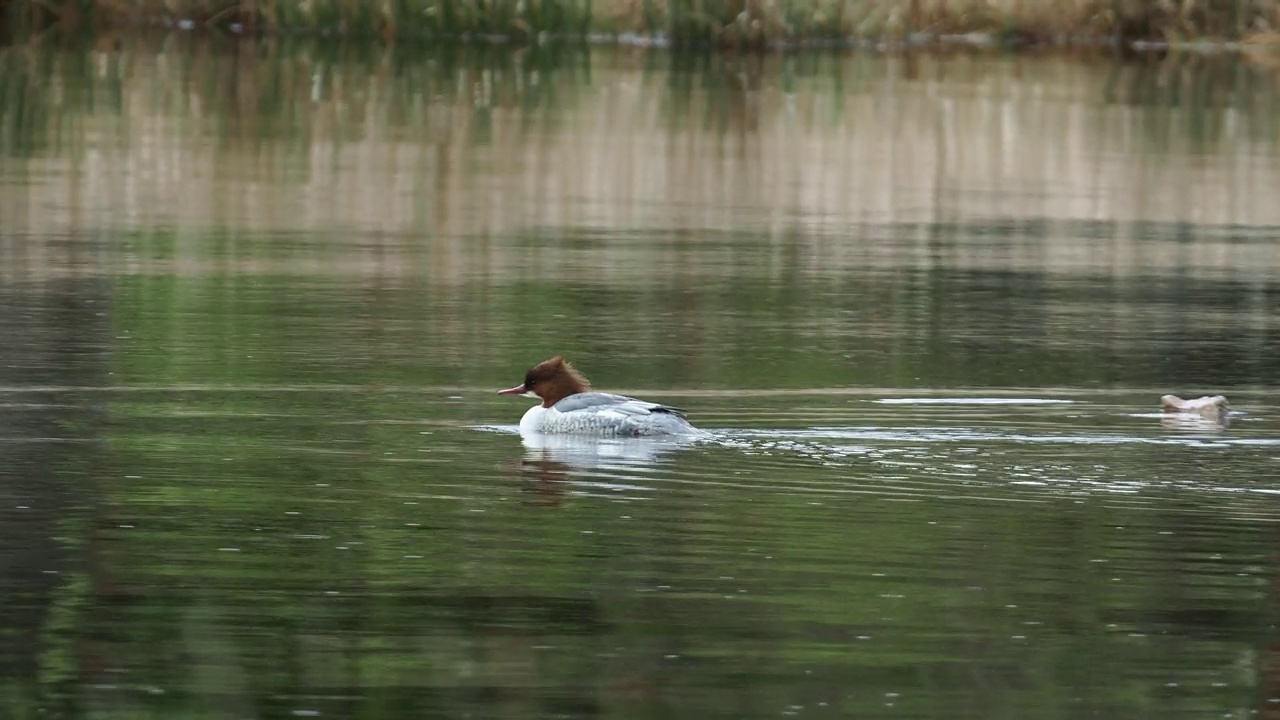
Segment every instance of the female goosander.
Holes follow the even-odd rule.
[[[615,394],[590,391],[590,382],[561,357],[557,356],[535,366],[527,372],[524,382],[516,387],[500,390],[499,394],[534,396],[542,400],[542,404],[531,408],[523,415],[519,427],[522,434],[530,433],[633,436],[684,435],[698,432],[685,418],[682,410]]]

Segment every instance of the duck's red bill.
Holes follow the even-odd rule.
[[[527,392],[525,385],[522,384],[515,387],[510,388],[498,391],[498,394],[523,395]]]

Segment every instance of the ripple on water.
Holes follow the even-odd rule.
[[[883,398],[877,402],[894,409],[880,414],[881,423],[830,424],[843,415],[854,421],[868,418],[843,398],[809,403],[791,413],[793,423],[807,415],[826,422],[790,427],[712,428],[695,442],[673,442],[668,439],[522,438],[527,460],[546,472],[549,468],[584,485],[582,491],[627,492],[637,498],[655,498],[649,491],[682,487],[736,488],[742,491],[842,496],[867,495],[901,499],[960,498],[1020,502],[1041,502],[1092,497],[1146,501],[1195,494],[1222,508],[1231,504],[1244,513],[1256,499],[1279,492],[1256,480],[1262,451],[1280,446],[1279,438],[1259,436],[1266,423],[1236,434],[1221,426],[1194,427],[1147,423],[1134,425],[1133,420],[1164,419],[1164,414],[1115,413],[1113,406],[1070,400],[1022,397],[934,398]],[[779,416],[773,407],[735,397],[735,403],[762,411],[744,412],[737,420]],[[1019,405],[1040,409],[990,412],[982,407]],[[515,426],[485,426],[476,429],[498,433],[517,433]]]
[[[871,401],[878,404],[917,405],[1040,405],[1072,404],[1077,401],[1063,399],[1029,398],[978,397],[980,398],[883,398]]]

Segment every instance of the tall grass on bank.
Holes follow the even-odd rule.
[[[374,3],[368,0],[0,0],[0,22],[17,36],[57,24],[81,26],[158,25],[186,29],[212,27],[238,33],[300,33],[349,37],[378,37],[388,40],[430,37],[521,41],[548,36],[579,38],[622,36],[631,40],[685,46],[766,46],[828,41],[931,40],[1003,41],[1018,44],[1043,44],[1107,40],[1168,42],[1280,37],[1280,0],[382,0]]]

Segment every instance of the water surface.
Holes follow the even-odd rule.
[[[937,717],[1270,717],[1277,713],[1275,559],[1280,432],[1271,402],[1280,365],[1280,220],[1275,72],[1230,59],[1130,63],[1003,56],[692,58],[626,51],[380,51],[126,41],[86,51],[12,48],[0,57],[0,524],[3,573],[0,691],[15,717]],[[529,402],[493,394],[554,353],[570,357],[602,388],[680,405],[709,436],[693,443],[520,438],[514,426]],[[1223,392],[1238,412],[1227,423],[1160,415],[1158,397]]]

